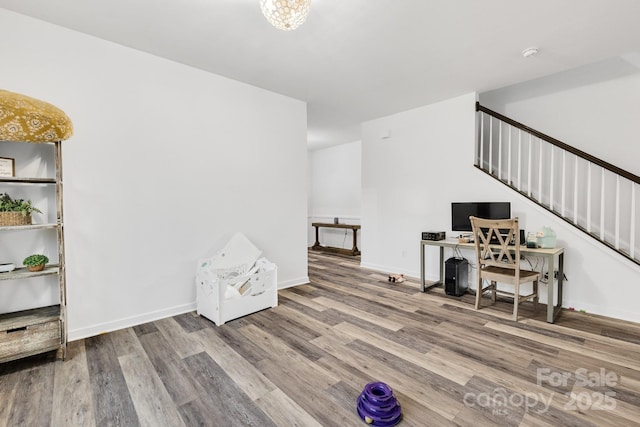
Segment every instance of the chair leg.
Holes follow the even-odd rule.
[[[518,318],[518,309],[520,298],[520,288],[519,283],[515,283],[514,299],[513,320],[517,322]]]
[[[534,310],[537,314],[538,308],[539,299],[538,288],[538,282],[537,280],[533,282],[533,290],[535,295],[534,298],[533,303],[534,301]]]
[[[491,284],[492,293],[491,298],[493,304],[495,304],[496,300],[497,287],[497,283],[496,281],[492,281]]]
[[[480,309],[482,293],[482,280],[479,276],[478,280],[476,292],[475,308],[476,310]]]

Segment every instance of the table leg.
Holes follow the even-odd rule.
[[[443,286],[444,286],[444,247],[440,245],[439,268],[439,284]]]
[[[547,292],[547,323],[554,323],[554,313],[555,309],[554,300],[554,289],[555,285],[554,274],[554,255],[550,255],[548,258],[548,269]]]
[[[426,292],[427,288],[426,282],[425,263],[425,244],[421,242],[420,253],[420,277],[421,291]],[[435,282],[428,286],[430,288],[435,286],[440,285],[444,286],[444,246],[439,246],[439,281]]]
[[[554,310],[554,319],[561,309],[562,305],[563,295],[563,288],[564,274],[563,270],[564,266],[564,253],[560,253],[558,259],[558,272],[557,299],[558,303],[557,304],[557,310]]]
[[[422,242],[420,245],[420,274],[421,292],[425,292],[426,290],[425,275],[425,263],[424,258],[425,250],[425,246]]]
[[[359,255],[360,253],[360,252],[357,247],[357,229],[353,229],[353,241],[352,254],[355,255]]]

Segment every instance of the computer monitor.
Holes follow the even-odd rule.
[[[452,231],[465,232],[471,232],[472,228],[469,219],[470,216],[491,219],[506,219],[511,218],[511,213],[510,202],[455,202],[451,204]]]

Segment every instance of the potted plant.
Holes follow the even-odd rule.
[[[49,260],[47,256],[40,254],[33,254],[23,259],[23,263],[27,268],[30,271],[34,272],[43,270],[46,264]]]
[[[31,200],[17,199],[13,199],[6,193],[0,194],[0,226],[25,225],[31,225],[31,213],[36,212],[41,214],[40,210],[33,206]]]

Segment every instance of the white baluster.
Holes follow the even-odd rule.
[[[616,174],[616,193],[615,198],[616,196],[615,209],[615,232],[614,241],[615,241],[614,245],[617,251],[620,249],[620,241],[619,237],[620,231],[620,176]]]
[[[508,181],[508,184],[511,185],[513,181],[512,178],[512,129],[511,125],[508,125],[509,132],[508,147],[508,173],[507,177]]]
[[[566,152],[564,149],[562,152],[562,164],[561,187],[561,214],[564,219],[565,216],[565,195],[566,173]]]
[[[554,168],[554,158],[555,160],[554,154],[555,150],[553,145],[549,145],[551,151],[550,156],[550,195],[549,208],[552,212],[553,211],[554,201],[554,175],[555,177]]]
[[[601,167],[601,180],[600,211],[600,240],[603,241],[605,240],[605,210],[605,169]]]
[[[591,233],[592,228],[591,225],[591,214],[592,206],[591,202],[592,198],[591,192],[592,172],[591,162],[588,162],[587,167],[588,167],[587,172],[587,233]]]
[[[578,195],[579,191],[578,182],[579,175],[578,171],[579,165],[579,158],[576,154],[574,164],[574,216],[573,220],[576,225],[578,224]]]
[[[543,201],[543,190],[542,186],[543,166],[543,144],[541,139],[538,139],[539,143],[539,164],[538,171],[539,175],[538,180],[538,192],[539,190],[538,200],[541,204]]]
[[[502,131],[503,125],[502,121],[498,121],[499,130],[498,149],[498,179],[501,180],[502,178]]]
[[[484,116],[485,116],[484,112],[480,111],[480,144],[479,149],[480,147],[479,158],[479,167],[484,170]]]
[[[532,188],[531,190],[532,184],[531,182],[532,178],[532,157],[533,159],[532,152],[532,136],[533,135],[529,134],[529,138],[528,151],[529,152],[528,159],[528,176],[527,193],[530,198],[532,194]]]
[[[518,129],[518,166],[517,179],[518,185],[517,189],[521,191],[522,187],[521,175],[522,161],[522,133],[521,129]]]
[[[489,133],[489,154],[488,152],[489,160],[489,170],[488,168],[489,173],[493,174],[492,165],[493,151],[492,153],[493,141],[493,126],[492,121],[493,123],[493,118],[491,115],[489,118],[489,128],[490,126]]]
[[[635,232],[636,218],[636,207],[635,194],[636,184],[633,182],[631,182],[631,200],[630,237],[630,257],[635,259],[635,236],[636,230]]]

